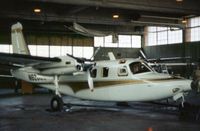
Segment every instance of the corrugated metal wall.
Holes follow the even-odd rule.
[[[144,49],[149,59],[150,58],[154,58],[169,57],[181,57],[190,56],[192,57],[192,61],[198,61],[198,60],[200,56],[200,42],[190,42],[192,43],[178,44],[163,45],[155,46],[150,46],[144,47]]]
[[[101,48],[95,57],[95,60],[105,60],[109,59],[108,56],[108,52],[113,52],[115,56],[117,59],[122,58],[135,58],[139,57],[139,52],[140,48],[112,48],[104,47],[106,48]],[[96,47],[95,50],[97,49]]]
[[[23,33],[25,34],[24,36],[26,40],[27,44],[32,45],[56,45],[75,46],[93,46],[94,44],[94,39],[91,37],[86,37],[79,35],[66,35],[46,34],[34,33],[36,34],[28,33]],[[10,44],[11,42],[11,38],[10,33],[0,33],[0,44]]]

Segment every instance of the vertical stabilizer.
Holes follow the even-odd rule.
[[[13,53],[22,54],[30,55],[30,53],[28,47],[28,46],[25,42],[25,41],[22,31],[23,27],[22,27],[21,23],[17,22],[19,23],[17,23],[13,25],[12,24],[11,31],[11,40],[13,49]]]

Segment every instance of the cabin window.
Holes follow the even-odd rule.
[[[90,74],[92,78],[96,78],[97,73],[97,69],[92,69],[90,72]]]
[[[150,69],[146,67],[146,65],[140,62],[134,62],[129,65],[130,67],[131,72],[134,74],[142,73],[146,72],[150,72]]]
[[[70,61],[66,61],[65,64],[67,65],[72,63]]]
[[[108,77],[109,68],[107,67],[103,67],[103,77]]]
[[[126,67],[122,67],[118,69],[118,76],[127,76],[128,75],[127,68]]]

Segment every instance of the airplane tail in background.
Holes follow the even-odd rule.
[[[16,24],[12,25],[11,30],[11,40],[13,49],[13,53],[19,54],[23,54],[30,55],[30,50],[29,52],[28,46],[25,42],[25,41],[22,31],[23,28],[21,23],[17,22]]]

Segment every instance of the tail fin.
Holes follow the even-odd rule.
[[[22,54],[30,55],[30,54],[27,44],[26,45],[25,41],[22,31],[23,27],[22,27],[21,23],[17,22],[16,24],[12,25],[11,30],[11,40],[13,49],[13,53]]]

